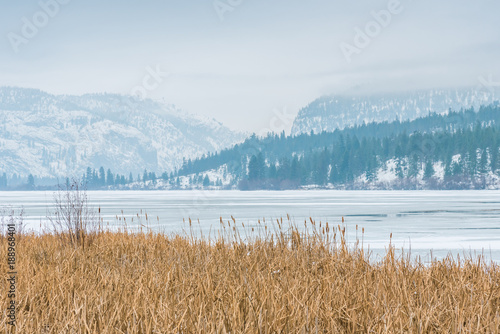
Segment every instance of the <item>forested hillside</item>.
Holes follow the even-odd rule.
[[[294,121],[291,131],[293,135],[304,133],[330,131],[367,123],[399,120],[404,121],[426,116],[431,112],[445,114],[450,108],[454,110],[473,108],[477,109],[481,106],[491,104],[499,100],[495,94],[475,89],[456,89],[438,90],[429,90],[383,94],[379,95],[375,94],[366,96],[360,95],[347,96],[339,95],[324,96],[315,100],[300,110]]]
[[[221,179],[228,175],[232,176],[227,188],[236,186],[241,189],[293,189],[303,187],[314,187],[360,189],[372,188],[409,189],[422,188],[443,189],[494,188],[499,187],[497,173],[499,169],[498,154],[500,139],[500,106],[492,105],[476,111],[472,109],[440,115],[434,114],[411,121],[374,123],[318,134],[304,134],[296,136],[272,135],[262,139],[253,136],[240,145],[193,161],[187,160],[170,182],[173,186],[182,184],[186,187],[196,187],[202,183],[207,184],[206,175],[208,171],[219,171]],[[210,184],[222,186],[222,181],[211,179]],[[185,181],[180,183],[179,177]]]
[[[88,189],[237,189],[243,190],[320,188],[335,189],[500,189],[499,145],[500,141],[500,106],[496,104],[475,110],[449,111],[446,115],[434,114],[411,121],[400,121],[365,124],[331,132],[313,133],[290,136],[283,134],[272,134],[263,139],[253,135],[242,143],[221,151],[203,156],[195,160],[185,159],[180,170],[158,175],[154,171],[130,172],[123,173],[110,169],[88,167],[81,177]],[[38,176],[30,176],[23,189],[39,189]],[[8,184],[6,174],[0,172],[0,189],[14,189],[12,183]],[[61,181],[69,183],[69,178]]]

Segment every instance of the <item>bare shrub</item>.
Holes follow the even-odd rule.
[[[79,245],[83,246],[87,243],[91,242],[96,235],[100,231],[101,223],[100,214],[94,207],[90,205],[86,191],[78,181],[74,181],[65,187],[67,189],[60,189],[54,196],[54,209],[46,216],[54,234],[60,237],[61,240],[68,242],[75,246]]]

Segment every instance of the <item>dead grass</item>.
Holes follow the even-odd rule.
[[[456,260],[449,258],[427,265],[396,255],[394,249],[389,248],[384,259],[377,263],[370,262],[360,246],[347,247],[343,228],[307,222],[307,232],[301,232],[280,220],[267,228],[263,221],[256,227],[244,227],[233,220],[222,224],[216,238],[197,238],[193,235],[173,236],[149,233],[101,232],[89,243],[76,248],[55,235],[23,235],[17,246],[18,295],[17,333],[465,333],[500,333],[500,271],[497,264],[486,264],[479,259]],[[6,276],[7,243],[4,237],[0,238],[1,311],[4,315],[8,303]],[[7,332],[6,316],[0,318],[0,330]]]

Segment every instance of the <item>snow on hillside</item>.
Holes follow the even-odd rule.
[[[183,158],[193,158],[209,152],[214,152],[230,146],[244,139],[244,135],[232,131],[213,119],[188,114],[172,105],[168,105],[151,100],[137,100],[130,97],[111,94],[91,94],[80,96],[56,96],[37,90],[5,87],[0,89],[0,172],[15,173],[22,175],[32,174],[44,177],[80,176],[87,167],[97,168],[101,166],[112,169],[116,173],[126,174],[130,172],[139,173],[145,169],[158,172],[171,171],[182,164]]]
[[[472,90],[434,90],[386,95],[370,96],[324,96],[314,101],[300,111],[294,121],[291,133],[295,135],[312,132],[317,133],[324,131],[332,131],[355,125],[360,125],[364,123],[400,120],[410,120],[427,115],[431,112],[446,113],[450,108],[457,111],[463,108],[478,108],[482,105],[487,105],[499,100],[498,98],[488,92]]]
[[[407,173],[409,162],[407,158],[399,160],[395,159],[391,159],[386,162],[383,167],[379,168],[375,176],[371,181],[367,178],[366,173],[359,176],[351,187],[354,189],[369,189],[373,190],[382,189],[386,190],[403,189],[443,189],[442,184],[445,178],[445,170],[443,162],[437,162],[433,164],[434,174],[431,178],[427,179],[424,176],[424,165],[420,167],[414,180],[400,180],[397,173],[397,166],[400,164],[404,173]],[[469,189],[472,181],[478,184],[484,183],[484,189],[495,190],[500,189],[500,176],[490,171],[482,175],[474,176],[474,180],[470,180],[463,184],[463,189]],[[458,163],[462,157],[459,154],[452,157],[452,162]],[[327,188],[334,188],[330,184]],[[441,185],[436,187],[439,183]]]

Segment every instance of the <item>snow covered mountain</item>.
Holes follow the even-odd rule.
[[[480,91],[473,89],[467,90],[432,90],[406,93],[366,96],[324,96],[314,101],[300,111],[294,121],[291,133],[295,135],[312,132],[317,133],[324,131],[330,131],[364,123],[400,120],[410,120],[427,115],[431,112],[445,113],[450,109],[458,111],[463,108],[467,109],[471,107],[477,108],[483,105],[488,105],[499,99],[487,91]]]
[[[158,172],[170,171],[182,164],[183,158],[196,157],[228,147],[244,139],[244,135],[230,130],[215,120],[187,114],[173,106],[149,100],[139,100],[124,96],[109,94],[97,94],[78,96],[58,96],[32,89],[5,87],[0,89],[0,172],[22,175],[33,174],[42,177],[50,177],[81,176],[86,167],[99,168],[111,168],[115,173],[141,172],[145,169]]]

